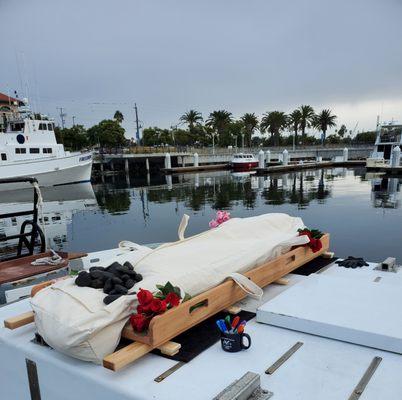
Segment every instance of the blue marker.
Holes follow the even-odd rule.
[[[222,320],[218,320],[217,319],[216,324],[221,332],[224,333],[225,333],[226,329],[226,325],[224,324],[222,324]]]

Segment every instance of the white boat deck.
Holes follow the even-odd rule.
[[[178,363],[150,353],[122,371],[112,372],[100,366],[75,360],[50,349],[31,342],[34,334],[34,325],[29,325],[13,331],[0,328],[0,346],[1,372],[0,399],[30,399],[25,359],[30,359],[36,363],[42,400],[53,399],[95,399],[99,400],[148,399],[164,400],[183,399],[200,400],[211,399],[231,383],[249,371],[261,374],[261,387],[274,393],[273,400],[338,400],[348,399],[374,357],[382,357],[382,361],[361,396],[361,400],[400,399],[402,394],[402,357],[396,354],[258,323],[254,319],[247,324],[246,331],[252,337],[252,345],[249,350],[238,353],[224,353],[219,342],[159,383],[153,381],[156,377]],[[262,304],[307,277],[289,274],[290,284],[286,286],[272,285],[265,289]],[[303,346],[287,361],[270,376],[263,372],[297,342],[303,342]],[[0,320],[30,310],[28,299],[0,308]],[[254,311],[260,304],[254,300],[241,301],[243,309]],[[324,274],[337,273],[329,269]]]

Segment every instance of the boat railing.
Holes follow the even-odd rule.
[[[19,234],[8,235],[4,234],[0,234],[0,243],[12,240],[18,240],[17,251],[16,255],[3,258],[0,260],[2,261],[14,259],[29,255],[33,255],[35,249],[37,236],[40,236],[41,248],[40,252],[44,252],[46,247],[45,238],[43,232],[38,223],[38,208],[39,194],[36,188],[38,183],[36,178],[28,177],[18,178],[0,179],[0,185],[5,184],[12,185],[16,183],[30,183],[33,187],[33,208],[28,210],[5,213],[0,214],[0,220],[22,216],[32,216],[32,219],[26,219],[21,225]],[[23,253],[23,248],[24,244],[29,253]],[[25,232],[26,228],[30,226],[31,227],[30,231]]]

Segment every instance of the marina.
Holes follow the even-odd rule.
[[[5,3],[0,5],[0,37],[3,58],[0,64],[0,381],[0,400],[182,400],[400,400],[402,393],[402,317],[400,311],[402,279],[402,171],[401,156],[402,140],[401,53],[397,51],[402,33],[399,6],[390,1],[366,0],[363,4],[341,0],[335,4],[314,0],[272,2],[228,0],[199,2],[126,0],[115,4],[102,0],[76,3],[41,0]]]

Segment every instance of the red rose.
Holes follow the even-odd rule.
[[[175,307],[179,305],[180,303],[180,298],[176,293],[172,292],[170,292],[166,297],[166,302],[170,304],[171,307]]]
[[[314,238],[310,239],[310,247],[314,254],[315,253],[322,249],[322,243],[320,239],[312,239]]]
[[[165,311],[166,311],[167,306],[166,302],[159,299],[153,299],[151,303],[150,304],[150,310],[155,313],[162,313]]]
[[[137,298],[139,302],[140,305],[146,305],[150,303],[153,299],[153,294],[149,291],[141,288],[137,294]]]
[[[150,319],[141,314],[134,314],[130,317],[130,321],[131,325],[135,331],[140,332],[141,332],[148,328],[150,321]]]
[[[151,302],[145,305],[141,305],[140,303],[137,307],[137,313],[140,314],[145,314],[149,312],[150,312],[150,308]]]

